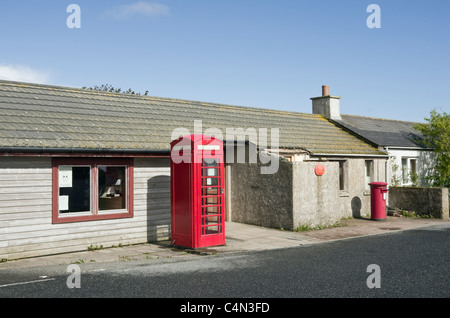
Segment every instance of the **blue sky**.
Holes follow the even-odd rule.
[[[150,91],[149,95],[311,113],[311,97],[321,96],[321,85],[330,85],[330,94],[341,96],[341,113],[413,121],[423,121],[433,108],[449,113],[450,63],[450,0],[391,0],[387,1],[335,0],[298,1],[290,0],[169,0],[141,1],[109,0],[71,1],[53,0],[29,1],[3,1],[0,10],[0,78],[74,87],[91,86],[107,83],[123,89],[131,88],[140,92]],[[81,8],[81,28],[68,29],[66,22],[70,14],[65,10],[72,2]],[[379,5],[381,12],[381,28],[368,28],[366,21],[371,13],[366,12],[367,6],[373,3]]]

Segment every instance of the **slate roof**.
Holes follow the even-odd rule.
[[[342,120],[336,121],[339,124],[365,138],[379,146],[386,147],[410,147],[427,148],[421,143],[422,135],[419,131],[414,129],[414,125],[419,123],[413,122],[384,119],[360,116],[352,115],[341,115]]]
[[[123,151],[148,150],[169,150],[172,132],[176,128],[183,127],[193,133],[194,120],[202,120],[203,130],[212,127],[220,129],[225,136],[226,127],[237,128],[267,128],[270,145],[270,128],[279,128],[279,147],[306,150],[312,153],[335,154],[356,154],[379,155],[384,153],[337,127],[321,116],[301,113],[175,99],[146,96],[140,96],[94,91],[64,87],[4,81],[0,81],[0,149],[6,150],[14,147],[27,148],[57,149],[112,150]]]

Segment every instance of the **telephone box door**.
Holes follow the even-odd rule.
[[[197,156],[198,162],[198,181],[197,189],[198,197],[197,219],[195,223],[197,224],[196,235],[196,239],[198,247],[221,245],[225,244],[224,201],[224,169],[223,156],[206,155]]]

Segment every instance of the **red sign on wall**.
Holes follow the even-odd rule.
[[[322,176],[324,174],[325,170],[325,169],[323,165],[316,165],[314,170],[316,175],[318,176]]]

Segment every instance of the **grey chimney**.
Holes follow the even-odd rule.
[[[329,119],[336,120],[343,120],[340,116],[340,96],[331,96],[329,93],[329,85],[322,85],[322,96],[318,97],[311,98],[312,102],[312,110],[313,114],[319,114]]]

